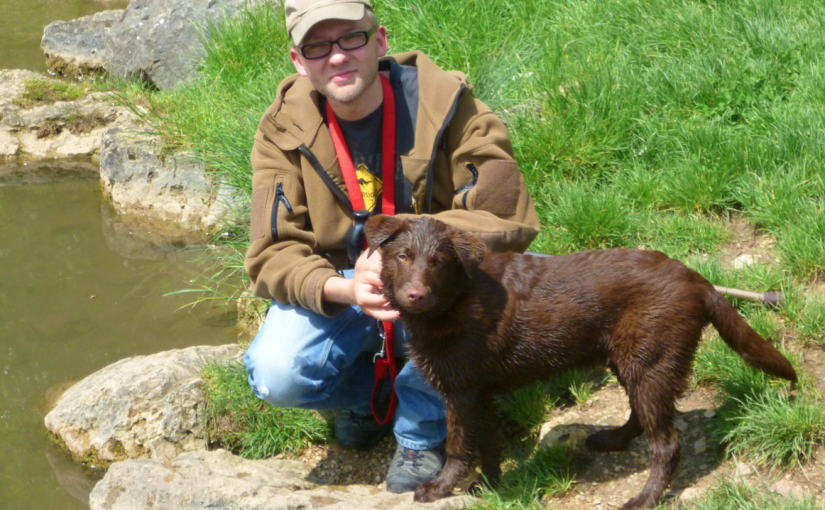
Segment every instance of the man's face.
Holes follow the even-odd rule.
[[[332,100],[341,103],[349,103],[359,98],[374,81],[378,73],[378,59],[387,54],[387,38],[386,29],[380,25],[371,36],[366,46],[352,50],[342,50],[339,45],[333,43],[331,53],[325,57],[317,59],[305,59],[298,48],[290,49],[290,57],[299,75],[309,78],[314,87],[318,92]],[[318,41],[333,41],[352,32],[365,31],[373,28],[366,17],[359,21],[329,20],[321,22],[313,26],[301,42],[301,46]]]

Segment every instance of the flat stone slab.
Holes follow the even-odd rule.
[[[166,462],[146,459],[124,461],[111,466],[104,479],[95,486],[90,497],[90,510],[132,510],[154,508],[184,510],[201,510],[207,508],[226,510],[279,510],[308,509],[343,510],[364,509],[387,510],[422,509],[435,510],[464,507],[471,497],[453,497],[427,504],[414,503],[412,493],[394,494],[377,487],[361,485],[321,485],[311,482],[311,466],[297,461],[271,459],[254,461],[240,458],[222,450],[186,453],[171,461]]]

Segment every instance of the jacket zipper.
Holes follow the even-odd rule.
[[[437,134],[434,145],[430,161],[427,170],[427,178],[425,200],[425,212],[430,215],[432,207],[434,168],[436,156],[447,128],[449,124],[456,112],[458,103],[460,98],[467,87],[462,83],[450,109],[442,125]]]
[[[464,185],[455,190],[455,194],[457,195],[463,192],[462,202],[465,209],[467,208],[467,197],[471,189],[477,184],[478,176],[479,176],[477,168],[473,163],[467,163],[467,167],[472,174],[472,183]]]
[[[289,213],[293,212],[292,207],[284,192],[282,182],[277,182],[275,199],[272,210],[271,219],[271,229],[273,241],[278,239],[277,219],[278,217],[279,205],[283,203]]]

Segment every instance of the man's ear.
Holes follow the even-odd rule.
[[[451,227],[449,231],[449,236],[458,257],[464,267],[467,274],[471,276],[473,271],[477,268],[484,258],[487,252],[486,245],[473,235]]]
[[[365,235],[369,250],[368,256],[371,256],[375,250],[385,243],[393,236],[406,226],[406,220],[392,216],[382,215],[377,215],[368,219],[365,225]]]
[[[299,50],[293,46],[290,50],[290,58],[298,74],[303,77],[309,76],[303,63],[300,57]]]

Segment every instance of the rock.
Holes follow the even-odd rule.
[[[166,156],[162,155],[160,137],[144,135],[136,131],[126,131],[115,128],[104,133],[102,139],[100,170],[102,187],[117,209],[123,212],[144,214],[157,218],[177,222],[190,227],[211,227],[228,214],[229,202],[240,201],[228,185],[216,183],[214,178],[193,156],[183,153]]]
[[[18,154],[20,147],[20,143],[19,139],[13,131],[7,126],[0,125],[0,156],[14,156]]]
[[[690,487],[686,489],[680,494],[678,499],[683,502],[686,503],[697,500],[703,496],[707,492],[703,489]]]
[[[80,156],[93,156],[99,153],[101,144],[101,135],[104,130],[114,127],[124,127],[137,125],[138,119],[128,108],[112,105],[108,93],[92,93],[74,101],[61,101],[24,108],[14,102],[26,92],[25,82],[34,79],[46,82],[61,83],[57,80],[28,71],[4,70],[0,72],[0,157],[25,156],[29,159]]]
[[[693,443],[694,454],[698,455],[704,453],[707,449],[707,444],[706,439],[703,437]]]
[[[779,494],[784,497],[793,499],[802,500],[807,496],[805,489],[799,484],[790,480],[779,480],[770,486],[771,491]]]
[[[148,508],[172,508],[180,510],[198,510],[206,508],[218,508],[228,510],[264,510],[324,508],[328,510],[345,509],[431,509],[456,508],[464,506],[469,498],[454,497],[427,504],[417,504],[412,501],[412,493],[393,494],[372,486],[356,485],[345,486],[316,484],[308,480],[311,470],[310,466],[297,461],[271,459],[254,461],[234,456],[222,450],[211,452],[198,452],[184,453],[171,462],[147,459],[129,460],[112,465],[104,478],[92,491],[89,502],[91,510],[126,510]]]
[[[708,410],[704,412],[704,417],[710,419],[715,417],[716,416],[716,412],[713,410]]]
[[[740,483],[744,481],[746,477],[747,477],[753,473],[753,469],[748,465],[739,461],[736,465],[732,474],[732,481],[735,483]]]
[[[752,264],[756,261],[754,256],[749,254],[742,254],[734,259],[732,262],[732,267],[735,269],[742,269]]]
[[[16,162],[0,163],[0,186],[7,185],[17,185],[61,182],[66,180],[85,179],[95,179],[99,177],[99,166],[87,161],[70,161],[40,160],[26,163],[22,165]]]
[[[214,347],[202,346],[125,359],[106,367],[87,377],[66,391],[55,407],[45,418],[46,428],[61,440],[75,459],[97,459],[108,462],[130,458],[144,457],[170,459],[183,452],[203,449],[204,408],[200,370],[204,363],[211,360],[229,360],[241,356],[236,344]]]
[[[247,5],[246,0],[230,0],[194,2],[186,0],[132,0],[127,9],[101,12],[71,21],[55,21],[45,28],[41,44],[51,70],[69,75],[86,74],[105,71],[117,77],[136,76],[150,81],[163,91],[190,80],[195,74],[197,63],[203,52],[197,26],[204,26],[209,22],[237,14]]]
[[[688,430],[689,426],[687,422],[683,419],[679,418],[675,420],[675,424],[674,425],[677,430],[681,432],[684,432]]]
[[[588,435],[585,429],[576,424],[568,425],[553,425],[549,423],[545,423],[540,430],[539,439],[539,448],[551,447],[558,445],[562,445],[569,448],[575,448],[587,440]]]

